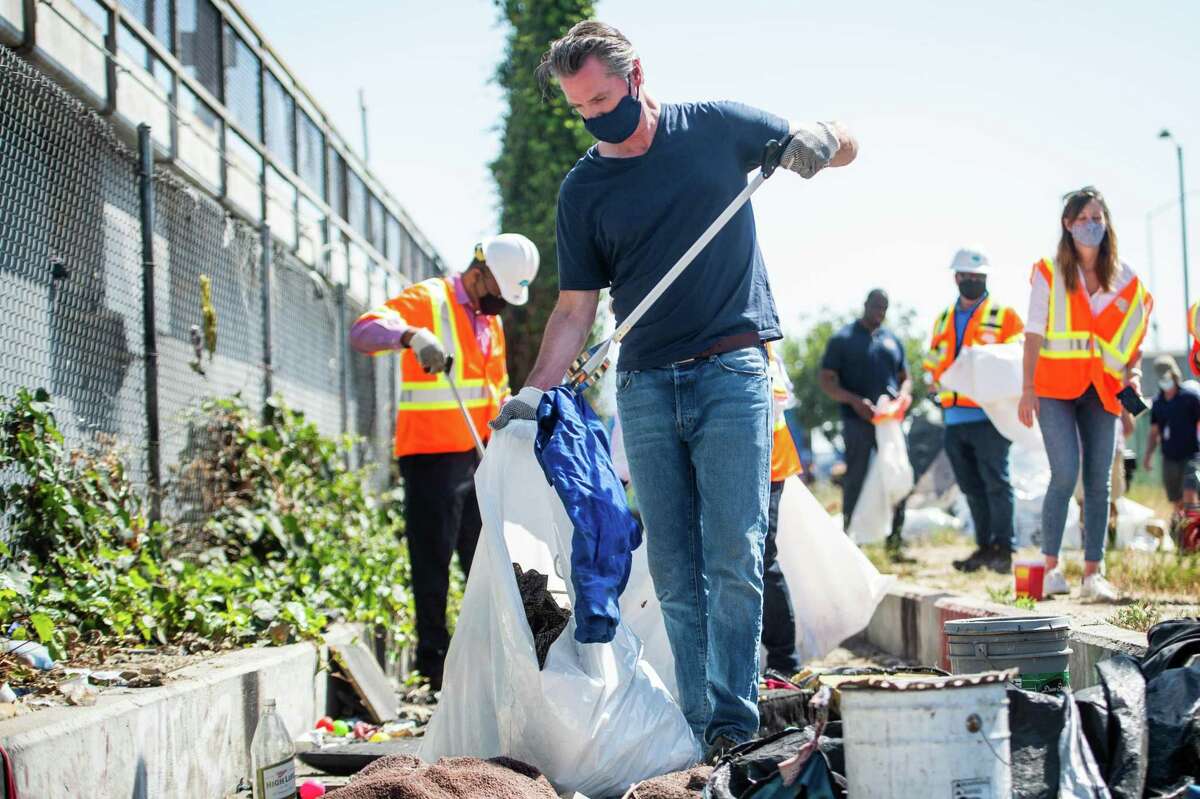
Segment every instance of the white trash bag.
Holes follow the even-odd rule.
[[[446,661],[441,696],[419,751],[426,763],[448,756],[511,757],[536,766],[562,794],[577,792],[592,796],[620,795],[638,781],[691,766],[701,757],[698,743],[657,668],[674,672],[660,619],[643,556],[636,556],[622,605],[623,617],[613,641],[607,644],[577,644],[573,617],[550,648],[544,669],[539,670],[532,637],[514,577],[512,563],[550,575],[550,589],[574,594],[569,572],[573,526],[552,486],[548,483],[533,453],[534,422],[514,421],[494,435],[475,477],[483,528]],[[647,661],[641,640],[629,624],[634,619],[652,642],[655,664]],[[625,616],[629,600],[641,612]]]
[[[843,531],[836,518],[830,516],[802,482],[789,479],[780,500],[777,536],[777,559],[786,579],[795,614],[796,640],[801,663],[825,656],[844,641],[865,629],[888,588],[895,580],[894,576],[881,574]]]
[[[914,474],[908,455],[902,421],[910,400],[895,400],[883,395],[876,406],[876,445],[861,492],[849,524],[848,530],[855,543],[862,544],[880,541],[890,535],[895,507],[913,490]]]

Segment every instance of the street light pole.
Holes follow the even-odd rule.
[[[1175,145],[1177,156],[1179,188],[1179,197],[1181,220],[1182,257],[1183,265],[1185,318],[1185,343],[1187,331],[1187,316],[1191,301],[1189,278],[1187,228],[1184,173],[1182,147],[1166,128],[1159,133],[1159,138],[1168,139]]]

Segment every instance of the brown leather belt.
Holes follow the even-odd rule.
[[[728,336],[720,339],[702,352],[692,357],[675,362],[673,365],[683,365],[709,358],[713,356],[749,347],[759,346],[762,342],[758,332],[748,332]]]

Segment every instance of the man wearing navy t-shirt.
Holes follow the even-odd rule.
[[[711,756],[757,735],[758,648],[761,629],[763,553],[767,519],[772,428],[771,398],[763,343],[782,336],[757,239],[752,209],[746,204],[623,340],[617,366],[617,393],[631,475],[645,524],[649,564],[673,653],[682,711]],[[557,213],[558,303],[547,324],[537,361],[526,385],[493,423],[500,428],[511,418],[532,419],[543,390],[559,383],[586,341],[594,321],[600,289],[611,288],[617,322],[623,320],[746,185],[748,174],[760,168],[765,143],[793,136],[790,154],[779,165],[810,178],[823,167],[848,165],[855,155],[855,141],[837,123],[792,124],[772,114],[732,102],[666,104],[648,95],[644,69],[628,40],[615,27],[585,20],[551,45],[538,76],[557,80],[567,100],[599,142],[585,153],[561,184]]]

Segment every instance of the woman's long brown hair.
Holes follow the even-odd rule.
[[[1068,228],[1092,200],[1097,201],[1101,207],[1106,229],[1105,235],[1099,247],[1095,270],[1102,291],[1107,292],[1111,290],[1116,275],[1118,263],[1117,237],[1113,226],[1109,209],[1101,193],[1093,187],[1089,186],[1067,195],[1061,218],[1060,240],[1057,248],[1056,263],[1064,280],[1064,284],[1069,293],[1075,291],[1078,285],[1080,260],[1074,245],[1074,240]]]

